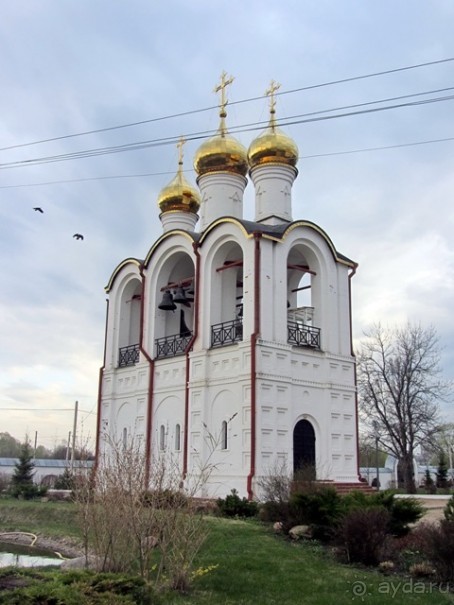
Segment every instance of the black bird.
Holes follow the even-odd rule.
[[[76,233],[73,236],[73,238],[76,238],[78,240],[83,240],[84,238],[82,234]]]
[[[34,207],[33,210],[36,211],[41,212],[39,213],[44,213],[43,209],[40,207]]]

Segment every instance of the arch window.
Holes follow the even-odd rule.
[[[132,279],[125,287],[121,297],[119,319],[119,354],[118,363],[119,367],[124,367],[134,365],[139,362],[140,323],[141,305],[141,282],[137,279]]]
[[[159,273],[158,286],[156,291],[155,336],[156,358],[171,357],[184,354],[193,334],[195,286],[194,263],[188,254],[181,252],[174,254],[167,259]]]
[[[243,253],[241,248],[236,242],[228,242],[219,248],[213,258],[212,273],[212,296],[210,308],[211,324],[211,347],[219,347],[235,343],[243,339]]]
[[[159,436],[159,449],[164,452],[166,445],[166,432],[165,427],[164,425],[160,425]]]
[[[288,255],[287,264],[287,337],[290,344],[302,347],[320,348],[320,328],[314,326],[314,310],[313,289],[316,273],[310,265],[302,247],[295,246]]]
[[[181,429],[180,424],[177,424],[175,428],[175,449],[176,451],[180,451],[181,449]]]
[[[228,448],[228,426],[227,421],[224,420],[221,425],[221,449],[223,450],[227,450]]]

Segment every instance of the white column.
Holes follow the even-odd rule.
[[[168,211],[161,214],[160,217],[164,233],[174,229],[179,229],[187,231],[194,231],[198,219],[198,215],[191,212],[173,211]]]
[[[200,212],[201,218],[200,229],[203,230],[211,223],[220,217],[231,216],[239,219],[243,218],[243,197],[245,188],[247,184],[247,179],[241,175],[223,172],[205,174],[197,179],[197,183],[201,193],[201,203]]]
[[[298,173],[296,167],[285,165],[268,163],[253,168],[250,173],[255,189],[255,221],[273,225],[292,221],[292,212],[291,193],[293,183]]]

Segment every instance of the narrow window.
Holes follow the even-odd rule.
[[[180,439],[181,435],[181,431],[180,424],[177,424],[175,430],[175,450],[178,451],[181,449]]]
[[[160,429],[159,448],[161,451],[165,450],[165,426],[161,424]]]
[[[221,449],[226,450],[228,446],[227,431],[227,422],[223,420],[221,427]]]
[[[123,431],[122,437],[123,449],[126,449],[127,447],[127,428],[124,428]]]

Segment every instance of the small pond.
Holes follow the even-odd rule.
[[[51,551],[25,546],[13,544],[0,543],[0,567],[15,566],[25,567],[44,566],[59,566],[63,560]]]

